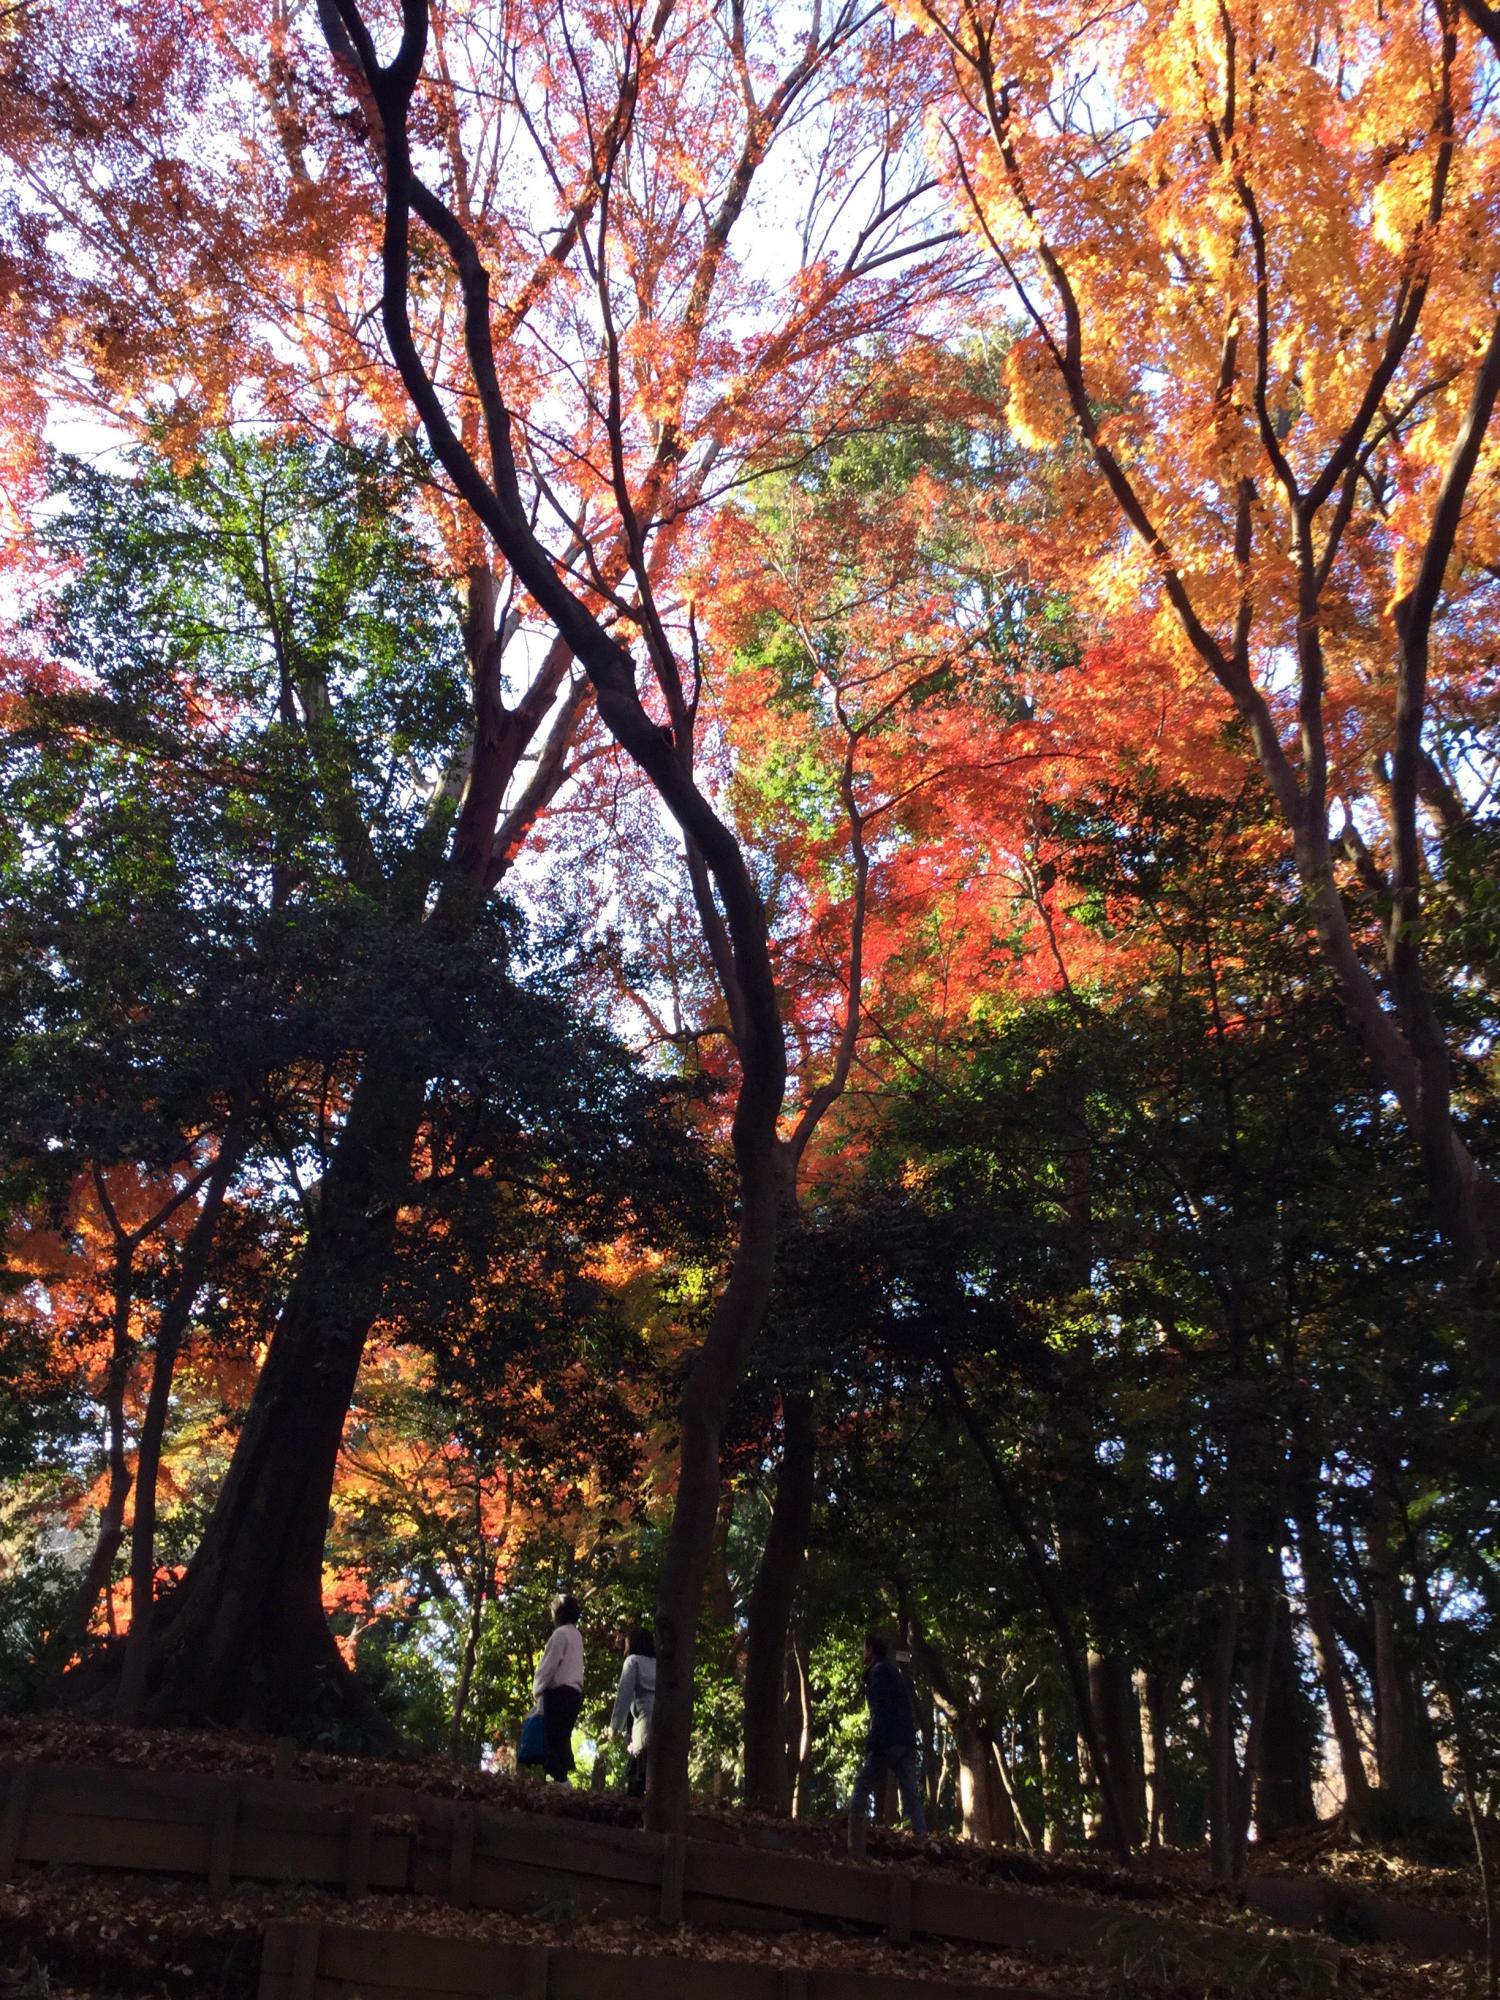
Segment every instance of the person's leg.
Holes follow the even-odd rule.
[[[849,1852],[858,1859],[865,1853],[870,1815],[879,1789],[884,1783],[888,1767],[884,1756],[878,1752],[869,1752],[856,1775],[849,1811]]]
[[[891,1762],[896,1778],[902,1806],[914,1834],[925,1835],[927,1830],[920,1781],[917,1751],[911,1746],[891,1753]]]
[[[543,1707],[546,1731],[546,1770],[548,1777],[556,1782],[568,1784],[573,1767],[572,1744],[573,1728],[581,1707],[581,1691],[575,1688],[556,1686],[544,1690]]]
[[[644,1798],[646,1790],[647,1766],[647,1753],[644,1749],[639,1752],[631,1754],[628,1761],[626,1790],[629,1797]]]

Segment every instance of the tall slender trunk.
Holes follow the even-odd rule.
[[[807,1790],[812,1754],[812,1721],[810,1667],[806,1638],[800,1629],[795,1628],[789,1633],[787,1650],[789,1693],[787,1705],[787,1756],[792,1785],[791,1810],[793,1818],[805,1817],[807,1809]]]
[[[993,1446],[979,1419],[950,1360],[944,1355],[938,1366],[963,1426],[982,1458],[1008,1523],[1016,1537],[1055,1637],[1076,1705],[1078,1725],[1100,1795],[1106,1839],[1119,1861],[1128,1860],[1131,1849],[1129,1818],[1117,1794],[1094,1706],[1084,1658],[1056,1577]]]
[[[482,1578],[474,1591],[454,1698],[453,1713],[449,1732],[448,1751],[450,1757],[457,1761],[461,1753],[463,1724],[469,1698],[482,1628],[484,1608],[488,1597],[487,1582]]]
[[[1346,1681],[1334,1613],[1334,1582],[1318,1515],[1314,1467],[1305,1442],[1296,1440],[1290,1459],[1297,1542],[1309,1629],[1331,1728],[1338,1750],[1347,1819],[1356,1832],[1371,1823],[1372,1794],[1364,1763],[1359,1733]]]
[[[111,1344],[102,1400],[105,1418],[107,1485],[94,1545],[81,1581],[56,1629],[47,1637],[46,1656],[62,1666],[84,1640],[102,1592],[107,1591],[124,1535],[126,1506],[132,1483],[125,1442],[125,1399],[132,1356],[130,1325],[133,1285],[133,1244],[118,1234],[112,1260]]]
[[[177,1358],[207,1270],[229,1182],[245,1150],[244,1127],[232,1119],[220,1142],[218,1155],[206,1186],[204,1199],[185,1244],[179,1277],[156,1329],[150,1386],[138,1443],[134,1515],[131,1530],[131,1610],[115,1706],[116,1719],[125,1724],[136,1721],[144,1694],[155,1615],[155,1547],[159,1472]]]
[[[1005,1801],[1005,1813],[1008,1824],[1004,1837],[1008,1840],[1018,1839],[1027,1849],[1035,1851],[1037,1843],[1024,1811],[1010,1758],[1004,1744],[1004,1725],[992,1734],[991,1745],[998,1782]]]
[[[811,1390],[784,1390],[782,1400],[782,1451],[769,1530],[748,1605],[744,1719],[746,1804],[759,1811],[784,1812],[790,1803],[790,1774],[786,1764],[783,1719],[788,1634],[810,1530],[814,1505],[817,1431],[815,1403]]]

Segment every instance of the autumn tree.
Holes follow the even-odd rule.
[[[1465,823],[1465,785],[1441,754],[1447,726],[1486,684],[1484,630],[1492,611],[1495,454],[1490,422],[1500,381],[1500,324],[1495,303],[1493,10],[1450,4],[1300,9],[1187,4],[1100,17],[1070,4],[1010,8],[922,3],[900,9],[948,53],[948,83],[932,109],[930,142],[962,213],[994,259],[1023,326],[1009,366],[1011,420],[1039,442],[1069,443],[1075,473],[1059,557],[1106,617],[1139,601],[1153,610],[1155,639],[1180,681],[1215,690],[1250,738],[1295,854],[1306,908],[1375,1067],[1421,1149],[1436,1215],[1467,1269],[1486,1270],[1498,1247],[1494,1187],[1455,1089],[1423,914],[1434,827]],[[1384,954],[1374,961],[1358,942],[1365,899],[1382,911]]]
[[[173,194],[137,207],[145,244],[103,256],[111,305],[79,312],[98,267],[69,262],[18,222],[11,257],[37,267],[36,309],[22,335],[41,364],[51,328],[108,322],[112,337],[83,349],[67,340],[63,378],[95,405],[136,407],[167,381],[185,426],[227,407],[224,374],[183,373],[184,331],[205,309],[230,336],[245,395],[279,419],[313,413],[342,423],[359,395],[393,423],[409,395],[444,474],[446,546],[470,593],[466,630],[475,691],[473,751],[456,765],[452,866],[430,920],[462,925],[568,770],[568,746],[593,689],[603,718],[691,827],[688,865],[748,1042],[771,1062],[745,1100],[746,1130],[771,1118],[780,1041],[764,977],[730,961],[736,951],[757,957],[758,912],[690,777],[694,691],[672,658],[657,594],[678,527],[711,478],[737,478],[752,450],[798,430],[813,410],[829,353],[880,317],[895,325],[951,287],[953,231],[932,225],[928,179],[901,142],[917,107],[895,97],[890,28],[852,7],[812,16],[784,48],[785,23],[669,5],[587,21],[548,4],[493,23],[408,10],[393,65],[356,11],[310,21],[222,13],[185,63],[166,38],[145,48],[151,116],[136,116],[144,69],[75,62],[58,23],[24,24],[9,69],[15,147],[30,210],[55,218],[55,237],[118,245],[78,146],[112,152],[116,184]],[[385,1061],[380,1081],[348,1107],[348,1152],[320,1212],[328,1230],[388,1212],[420,1104],[420,1080],[398,1091]],[[728,253],[768,156],[785,133],[812,149],[813,170],[794,267],[762,276]],[[294,1490],[261,1465],[277,1431],[251,1421],[210,1542],[239,1544],[249,1494]],[[685,1755],[672,1644],[691,1581],[665,1596],[661,1773]],[[318,1285],[310,1271],[274,1348],[264,1394],[313,1365],[303,1334]],[[314,1371],[329,1406],[345,1400],[363,1330],[352,1324]],[[620,620],[644,634],[660,685],[655,714],[636,698],[633,666],[609,628]],[[275,1589],[300,1592],[299,1628],[314,1634],[310,1528]],[[512,698],[515,635],[539,619],[547,634],[539,664]],[[190,144],[205,116],[243,137],[228,167]],[[383,1222],[348,1245],[356,1269],[374,1271],[389,1249]],[[365,342],[376,300],[401,389]],[[741,1212],[756,1263],[767,1248],[755,1198]],[[730,1281],[727,1312],[755,1318],[749,1279]],[[694,1443],[684,1492],[707,1488],[707,1448]],[[268,311],[268,272],[287,273],[289,312]],[[333,1454],[333,1415],[311,1462],[322,1485]],[[411,262],[412,218],[441,254]],[[325,1305],[336,1320],[352,1292],[330,1277]],[[536,171],[510,176],[512,143],[528,149]],[[545,747],[529,775],[519,765],[546,723]],[[542,523],[560,533],[555,562],[537,535]],[[206,1600],[190,1578],[181,1603]]]

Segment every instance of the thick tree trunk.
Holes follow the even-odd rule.
[[[1392,1830],[1446,1817],[1448,1810],[1432,1722],[1422,1687],[1415,1622],[1400,1576],[1397,1555],[1399,1533],[1395,1513],[1378,1479],[1373,1492],[1373,1515],[1366,1538],[1369,1583],[1373,1607],[1375,1670],[1376,1757],[1383,1814]]]
[[[1255,1815],[1258,1837],[1263,1841],[1282,1833],[1313,1827],[1317,1820],[1312,1784],[1314,1746],[1307,1702],[1298,1665],[1291,1613],[1284,1592],[1277,1599],[1262,1752],[1255,1790]]]
[[[1298,1556],[1302,1571],[1308,1623],[1331,1729],[1338,1749],[1346,1816],[1352,1829],[1362,1830],[1370,1823],[1372,1795],[1363,1757],[1358,1728],[1347,1685],[1334,1614],[1334,1583],[1318,1516],[1311,1461],[1300,1445],[1292,1454]]]
[[[681,1459],[677,1497],[658,1589],[656,1623],[658,1673],[645,1824],[654,1831],[679,1834],[686,1822],[698,1617],[713,1541],[720,1491],[719,1453],[723,1419],[762,1319],[773,1281],[777,1224],[781,1202],[774,1121],[783,1090],[784,1068],[771,1075],[754,1079],[761,1103],[748,1105],[753,1129],[738,1143],[741,1201],[739,1244],[731,1272],[680,1399]],[[736,1122],[745,1114],[753,1089],[748,1060]]]
[[[1208,1747],[1208,1809],[1211,1869],[1215,1880],[1223,1882],[1233,1879],[1237,1792],[1239,1777],[1235,1747],[1237,1720],[1235,1697],[1235,1670],[1238,1648],[1239,1607],[1237,1586],[1225,1592],[1220,1611],[1210,1671],[1205,1688]]]
[[[350,1102],[346,1123],[320,1188],[313,1228],[279,1320],[217,1503],[184,1581],[160,1609],[143,1710],[156,1720],[254,1721],[264,1726],[295,1728],[313,1714],[346,1711],[352,1690],[322,1609],[323,1549],[338,1451],[368,1331],[378,1313],[425,1094],[425,1080],[392,1051],[371,1057]]]
[[[1142,1754],[1148,1803],[1148,1848],[1153,1852],[1177,1846],[1178,1838],[1176,1795],[1171,1778],[1168,1750],[1168,1691],[1164,1676],[1153,1669],[1146,1669],[1136,1678],[1141,1717]]]
[[[1090,1694],[1097,1715],[1101,1748],[1110,1772],[1111,1787],[1124,1816],[1132,1845],[1139,1844],[1145,1833],[1145,1802],[1138,1713],[1131,1670],[1124,1658],[1115,1651],[1101,1652],[1091,1647],[1088,1658]]]
[[[1234,1802],[1232,1881],[1242,1881],[1246,1868],[1254,1797],[1259,1781],[1265,1744],[1265,1727],[1277,1626],[1277,1608],[1282,1594],[1279,1549],[1271,1556],[1262,1543],[1248,1606],[1247,1624],[1256,1644],[1245,1674],[1245,1750]]]
[[[963,1837],[979,1845],[990,1845],[993,1838],[990,1811],[989,1743],[983,1733],[971,1722],[954,1716],[952,1724],[959,1771],[959,1796]]]
[[[791,1781],[785,1758],[784,1704],[787,1640],[810,1532],[814,1504],[817,1430],[814,1397],[809,1390],[792,1390],[782,1393],[782,1451],[769,1530],[748,1606],[744,1708],[746,1804],[759,1811],[784,1812],[790,1803]]]

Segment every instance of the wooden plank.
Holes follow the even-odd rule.
[[[349,1815],[344,1882],[347,1895],[352,1899],[364,1896],[370,1888],[373,1824],[373,1808],[369,1793],[363,1793]]]
[[[874,1975],[819,1968],[809,1977],[808,2000],[1087,2000],[1081,1987],[1073,1994],[1061,1993],[1055,1988],[1045,1990],[1007,1985],[1003,1987],[946,1981],[912,1980],[896,1974]]]
[[[681,1835],[669,1834],[663,1837],[661,1860],[661,1890],[659,1914],[662,1923],[674,1926],[682,1923],[686,1861],[686,1842]]]
[[[294,2000],[313,2000],[314,1988],[318,1976],[322,1939],[322,1923],[319,1917],[310,1917],[299,1923],[293,1945],[293,1958],[290,1989]]]
[[[205,1873],[205,1828],[194,1821],[87,1817],[77,1812],[60,1813],[35,1806],[28,1815],[18,1858],[44,1863],[141,1872],[163,1872],[199,1877]]]
[[[471,1808],[460,1806],[453,1815],[447,1898],[451,1903],[460,1908],[468,1907],[472,1900],[475,1850],[475,1815]]]
[[[273,1881],[299,1881],[348,1888],[355,1840],[363,1841],[350,1812],[322,1812],[315,1814],[282,1808],[269,1811],[247,1796],[242,1805],[237,1840],[236,1871],[242,1878]],[[410,1835],[389,1829],[371,1829],[364,1857],[367,1888],[403,1890],[408,1887],[410,1868]]]
[[[843,1863],[813,1861],[754,1849],[738,1849],[707,1842],[688,1841],[688,1879],[694,1890],[729,1901],[765,1905],[884,1929],[889,1911],[889,1893],[885,1871]]]
[[[530,1868],[515,1862],[498,1862],[476,1855],[473,1888],[473,1907],[522,1913],[577,1917],[593,1911],[628,1917],[656,1918],[661,1894],[657,1885],[617,1882],[558,1869]]]
[[[889,1912],[887,1922],[887,1936],[893,1944],[906,1945],[911,1939],[912,1879],[905,1872],[898,1870],[891,1874],[889,1886]]]
[[[695,1891],[689,1878],[684,1901],[684,1921],[695,1927],[729,1929],[773,1935],[782,1935],[805,1927],[801,1913],[763,1905],[731,1902],[721,1898],[703,1896]]]
[[[95,1819],[155,1819],[204,1828],[211,1825],[214,1801],[223,1780],[212,1774],[134,1769],[108,1766],[35,1765],[36,1802],[59,1814],[75,1813]]]
[[[21,1852],[35,1786],[34,1768],[30,1766],[17,1766],[8,1771],[4,1811],[0,1818],[0,1882],[10,1881]]]
[[[221,1902],[228,1893],[233,1872],[234,1854],[240,1807],[240,1792],[237,1784],[230,1783],[221,1787],[215,1801],[214,1815],[210,1830],[207,1857],[208,1894],[213,1903]]]
[[[778,2000],[778,1976],[773,1969],[733,1961],[713,1960],[711,1964],[686,1957],[665,1956],[638,1957],[591,1952],[565,1947],[552,1952],[549,2000],[706,2000]]]
[[[297,1925],[289,1921],[278,1920],[266,1924],[262,1933],[260,1980],[258,1988],[258,2000],[287,2000],[290,1991]]]
[[[778,2000],[811,2000],[809,1976],[806,1970],[800,1967],[784,1968],[780,1973]]]
[[[384,1931],[356,1929],[338,1925],[325,1930],[321,1962],[322,1975],[358,1990],[436,1988],[488,1998],[496,1989],[496,1970],[508,1973],[519,1968],[520,1954],[515,1948],[473,1939],[444,1937],[398,1930]]]
[[[522,1963],[510,1987],[497,1983],[493,1989],[494,2000],[543,2000],[551,2000],[551,1951],[544,1945],[534,1944],[522,1948]]]
[[[634,1829],[599,1828],[580,1822],[519,1813],[501,1813],[487,1809],[476,1815],[476,1853],[500,1860],[567,1868],[573,1872],[626,1881],[660,1884],[660,1838]]]

